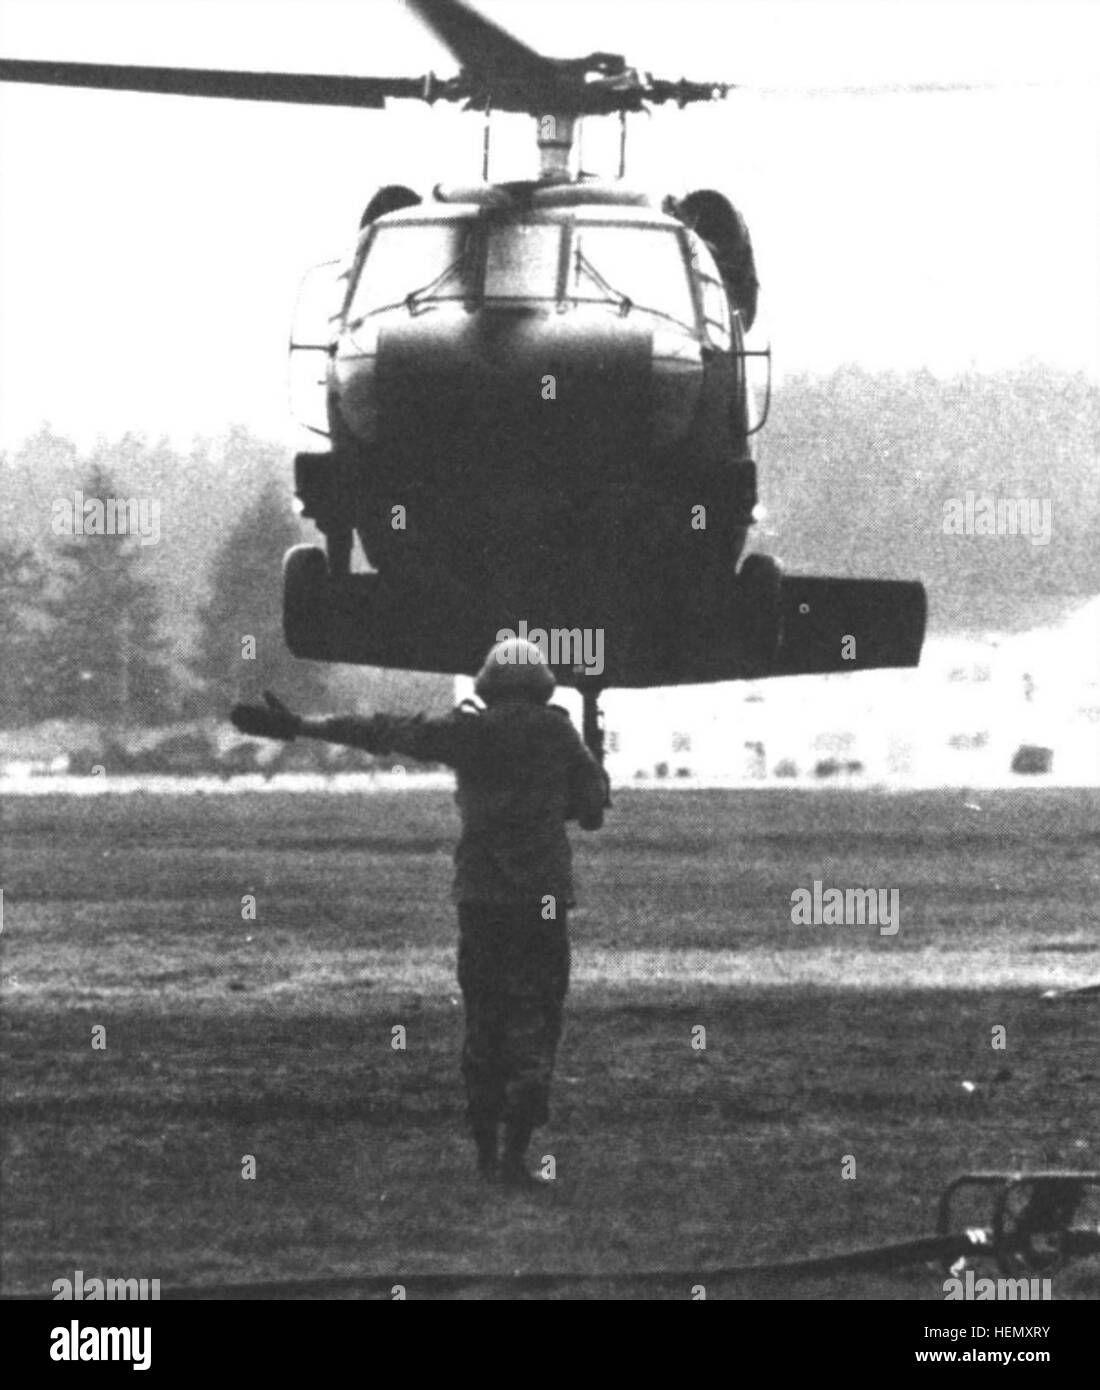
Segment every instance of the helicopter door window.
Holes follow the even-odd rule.
[[[701,276],[699,280],[705,324],[708,336],[716,346],[724,350],[730,350],[731,340],[728,299],[724,287],[720,281]]]
[[[557,299],[561,235],[561,225],[547,224],[512,224],[489,226],[486,250],[484,293],[486,299]]]
[[[688,270],[678,236],[673,229],[601,224],[578,226],[574,230],[570,261],[568,296],[576,301],[611,301],[623,308],[657,314],[695,331],[696,316]]]
[[[466,298],[470,293],[469,277],[463,270],[468,223],[400,224],[378,228],[369,245],[348,309],[348,319],[359,320],[380,310],[404,305],[413,297],[420,303],[430,300]]]
[[[715,262],[704,244],[695,235],[689,235],[689,242],[692,265],[699,288],[705,326],[709,338],[718,348],[729,351],[731,345],[731,334],[729,304],[728,297]]]

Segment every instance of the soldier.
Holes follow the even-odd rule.
[[[455,768],[462,830],[456,850],[454,892],[459,917],[458,978],[465,1002],[466,1028],[462,1065],[479,1174],[514,1188],[538,1184],[527,1168],[526,1153],[534,1127],[547,1122],[550,1085],[569,977],[568,909],[575,903],[566,822],[574,819],[586,830],[599,829],[608,800],[608,780],[561,708],[548,704],[556,682],[536,645],[512,638],[492,648],[474,686],[485,710],[467,702],[443,718],[392,716],[303,718],[267,694],[268,708],[235,705],[231,718],[242,732],[289,739],[302,735],[378,752],[395,751],[424,761],[444,763]]]

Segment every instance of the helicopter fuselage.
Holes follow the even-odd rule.
[[[604,686],[650,686],[916,665],[928,613],[923,586],[913,581],[784,575],[775,557],[752,553],[738,566],[757,502],[750,437],[759,426],[747,385],[745,335],[755,319],[758,285],[748,225],[722,191],[703,187],[655,206],[620,182],[601,184],[581,173],[576,134],[583,118],[619,116],[619,178],[625,174],[627,116],[659,105],[709,103],[730,94],[730,84],[656,78],[611,53],[550,60],[458,0],[407,0],[461,66],[450,79],[263,72],[0,58],[0,81],[379,110],[390,100],[448,101],[484,114],[482,176],[488,179],[492,111],[534,118],[539,180],[436,191],[429,203],[404,184],[385,184],[368,203],[338,305],[326,304],[323,331],[291,340],[311,368],[322,353],[329,450],[295,457],[295,492],[326,544],[294,546],[284,558],[283,613],[286,644],[298,658],[450,673],[474,672],[499,634],[527,630],[565,633],[603,654],[596,665],[550,657],[558,676],[585,690],[585,738],[598,751],[596,696]],[[367,564],[356,567],[356,537]]]
[[[485,201],[442,201],[389,213],[366,228],[346,277],[346,296],[333,322],[326,385],[332,457],[317,456],[312,479],[299,470],[299,493],[337,555],[353,527],[371,566],[388,586],[454,593],[460,612],[478,615],[479,626],[601,629],[617,644],[619,660],[631,665],[630,634],[647,632],[647,665],[675,667],[683,629],[719,575],[733,574],[757,502],[742,328],[707,246],[688,228],[621,190],[602,193],[569,185],[508,191],[487,187]],[[656,613],[669,615],[664,636],[653,632]]]

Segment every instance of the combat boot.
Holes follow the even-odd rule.
[[[527,1121],[511,1121],[505,1125],[503,1152],[500,1165],[500,1180],[503,1187],[513,1191],[526,1191],[545,1190],[546,1181],[530,1171],[527,1160],[527,1151],[534,1125]]]

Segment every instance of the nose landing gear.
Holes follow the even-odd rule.
[[[583,703],[582,732],[584,742],[602,767],[604,763],[605,749],[605,733],[603,719],[598,703],[602,690],[584,685],[581,689]]]

